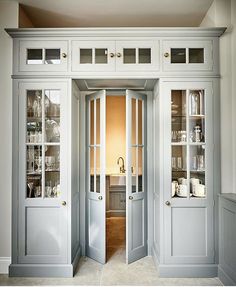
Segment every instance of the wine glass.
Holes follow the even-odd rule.
[[[41,171],[42,157],[41,156],[37,156],[35,159],[35,162],[37,166],[36,172],[40,172]]]
[[[29,198],[33,197],[32,196],[32,193],[34,185],[34,182],[28,182],[27,185],[29,189]]]

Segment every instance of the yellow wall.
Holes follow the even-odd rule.
[[[106,151],[107,149],[106,156],[106,174],[115,173],[119,173],[119,167],[117,164],[117,159],[121,156],[123,157],[126,164],[126,150],[125,152],[126,146],[126,121],[125,96],[107,96],[106,101]]]

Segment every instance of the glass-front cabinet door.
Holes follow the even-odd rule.
[[[162,56],[163,62],[163,70],[166,71],[212,71],[213,67],[213,58],[212,41],[208,40],[201,41],[191,40],[188,41],[184,40],[179,40],[175,41],[171,40],[163,40],[163,46],[162,50],[163,54]]]
[[[203,82],[179,82],[166,84],[165,91],[166,96],[165,103],[165,111],[168,116],[168,121],[165,122],[165,128],[166,134],[164,142],[165,160],[165,169],[166,173],[164,181],[165,229],[166,244],[165,249],[166,262],[171,263],[213,263],[213,256],[213,193],[213,112],[212,89],[211,83]]]
[[[40,263],[65,262],[66,258],[66,237],[67,223],[66,219],[67,215],[67,195],[66,176],[67,162],[65,153],[67,134],[65,127],[66,121],[66,83],[23,83],[20,84],[19,105],[19,181],[20,217],[20,255],[19,260],[23,263],[29,262]]]
[[[99,71],[115,71],[115,41],[98,41],[72,41],[72,71],[86,71],[90,72]]]
[[[17,60],[19,59],[19,72],[66,72],[68,69],[68,41],[41,41],[23,40],[19,42],[19,56]]]
[[[159,70],[159,41],[152,41],[149,40],[145,41],[116,41],[116,67],[117,71],[155,71]]]

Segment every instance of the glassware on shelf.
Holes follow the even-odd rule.
[[[204,98],[203,91],[199,90],[192,90],[189,95],[190,97],[189,109],[190,115],[204,115]]]
[[[34,193],[34,197],[37,197],[35,198],[40,197],[41,197],[42,193],[42,189],[41,186],[35,186]]]
[[[34,171],[38,173],[41,172],[42,164],[42,157],[40,156],[36,156],[35,158],[35,162],[37,166],[37,169]]]
[[[31,198],[33,194],[34,182],[28,182],[27,185],[29,189],[29,196],[27,197]]]
[[[194,136],[195,142],[201,142],[202,138],[202,136],[201,127],[197,125],[197,126],[194,127],[194,132],[195,138]]]
[[[178,170],[182,170],[182,157],[177,157],[177,168]]]

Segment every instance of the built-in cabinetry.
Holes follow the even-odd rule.
[[[219,277],[222,282],[225,286],[236,286],[236,272],[235,274],[236,266],[236,252],[235,248],[236,234],[236,194],[221,194],[219,202],[219,260]]]
[[[164,195],[165,245],[164,259],[166,263],[173,264],[177,263],[182,264],[193,264],[214,263],[214,245],[212,244],[214,235],[213,221],[213,132],[213,91],[211,82],[181,81],[177,82],[164,82],[162,92],[166,95],[163,98],[163,115],[166,119],[164,125],[165,135],[163,144],[164,148],[165,159],[163,171],[165,171],[163,187],[165,191]]]
[[[86,255],[86,239],[99,253],[99,246],[94,243],[95,233],[101,231],[98,226],[101,221],[99,208],[105,208],[104,196],[110,199],[106,203],[107,211],[127,210],[128,203],[135,210],[146,210],[146,204],[139,189],[134,194],[131,188],[128,198],[123,189],[110,186],[108,176],[101,179],[103,186],[102,192],[96,189],[100,173],[95,164],[101,162],[103,175],[105,170],[105,157],[96,157],[101,146],[103,156],[105,148],[104,132],[105,95],[104,91],[90,96],[90,106],[93,104],[93,124],[99,117],[102,119],[100,133],[91,125],[96,136],[101,133],[103,144],[86,142],[85,137],[80,139],[80,133],[86,134],[86,109],[90,108],[77,86],[72,84],[72,79],[100,79],[101,84],[98,89],[106,89],[106,79],[155,79],[157,83],[154,90],[147,93],[147,113],[141,112],[138,100],[131,103],[131,95],[127,102],[131,108],[126,110],[126,118],[130,120],[136,115],[130,111],[140,110],[144,120],[135,126],[129,125],[128,139],[138,126],[148,122],[147,132],[143,127],[144,137],[147,141],[147,163],[142,158],[143,174],[147,175],[147,220],[146,214],[128,213],[129,235],[135,244],[144,246],[146,255],[146,244],[158,265],[161,276],[174,277],[217,276],[216,236],[215,194],[220,192],[217,184],[219,176],[219,91],[218,38],[225,30],[221,28],[206,29],[202,28],[152,28],[94,29],[82,28],[80,29],[9,29],[8,33],[14,38],[14,56],[13,75],[14,79],[13,118],[13,224],[11,276],[72,276],[74,268],[81,254]],[[91,190],[90,194],[91,204],[89,211],[97,225],[89,224],[94,233],[87,236],[87,221],[86,188],[90,181]],[[89,178],[85,157],[92,149],[96,150],[92,157],[96,167]],[[127,152],[134,148],[141,151],[144,145],[138,140],[135,144],[131,143]],[[127,172],[130,186],[132,186],[131,156],[127,156],[130,168]],[[102,99],[102,106],[104,110],[100,112],[98,99]],[[148,229],[148,239],[141,234]],[[135,185],[139,186],[139,177],[137,176]],[[99,207],[96,212],[92,212],[95,205]],[[92,87],[86,86],[88,93]],[[128,86],[123,89],[133,89]],[[137,233],[132,235],[132,229]],[[81,105],[77,106],[80,98]]]

